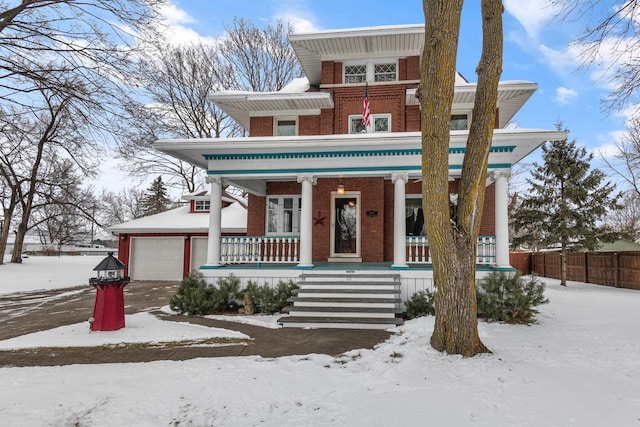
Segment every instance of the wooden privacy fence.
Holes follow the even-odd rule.
[[[567,280],[583,282],[623,288],[640,290],[640,251],[631,252],[583,252],[567,254]],[[556,252],[541,252],[537,253],[511,253],[510,259],[513,267],[517,269],[523,274],[533,273],[545,277],[560,279],[561,269],[561,254]]]

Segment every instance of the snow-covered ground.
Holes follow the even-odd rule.
[[[10,256],[5,255],[5,264],[0,265],[0,294],[46,289],[55,289],[89,284],[89,278],[97,276],[93,269],[106,257],[102,256],[61,256],[57,257],[39,256],[32,256],[24,258],[22,264],[9,263]]]
[[[481,337],[494,353],[467,359],[438,353],[428,346],[434,318],[424,318],[407,322],[396,334],[373,350],[357,350],[336,359],[322,354],[270,359],[255,357],[219,358],[123,364],[25,368],[0,368],[0,424],[24,426],[74,425],[89,426],[133,425],[140,426],[177,425],[214,426],[388,426],[411,425],[462,426],[640,426],[640,292],[574,283],[563,289],[555,280],[545,279],[550,304],[541,307],[538,324],[527,327],[480,322]],[[167,322],[155,321],[145,314],[143,328],[156,341],[172,341],[183,327],[188,334],[193,325],[177,324],[171,333]],[[59,336],[59,345],[65,345],[59,331],[48,331],[36,339],[51,346]],[[87,342],[98,334],[89,334],[85,324],[72,342]],[[197,332],[209,336],[205,329],[198,327]],[[21,338],[32,343],[36,336]]]

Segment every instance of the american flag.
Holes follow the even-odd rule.
[[[369,127],[370,125],[370,109],[368,95],[368,82],[365,87],[365,92],[364,96],[363,105],[362,122],[365,127]]]

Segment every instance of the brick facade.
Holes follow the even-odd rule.
[[[340,182],[345,186],[347,198],[350,192],[360,192],[361,255],[363,262],[388,262],[393,260],[394,203],[394,185],[390,180],[382,177],[359,177],[355,178],[321,178],[313,188],[313,210],[314,222],[312,230],[313,239],[312,258],[314,262],[326,261],[331,255],[331,197]],[[319,115],[298,116],[298,136],[349,134],[349,115],[362,115],[364,89],[362,85],[344,85],[342,81],[343,63],[325,60],[322,64],[320,90],[331,93],[334,103],[334,109],[322,109]],[[391,132],[420,132],[420,110],[418,105],[406,105],[406,91],[416,87],[416,82],[420,77],[420,60],[417,55],[398,60],[398,84],[369,84],[370,114],[391,114]],[[247,236],[260,236],[265,234],[266,197],[248,194],[248,211]],[[494,185],[487,188],[480,235],[494,235]],[[267,195],[301,195],[301,185],[295,181],[267,182]],[[273,117],[251,117],[250,122],[250,136],[273,136]],[[420,195],[422,182],[409,182],[406,186],[406,195]],[[457,193],[457,182],[451,182],[450,192]]]

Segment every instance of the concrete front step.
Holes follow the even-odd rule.
[[[356,282],[340,281],[332,282],[318,281],[316,282],[300,282],[297,284],[299,288],[304,290],[311,289],[342,289],[365,290],[400,290],[400,283],[388,282]]]
[[[348,297],[371,298],[394,298],[400,296],[400,290],[398,289],[385,290],[375,289],[354,289],[294,289],[293,294],[299,297],[304,297],[333,298]]]
[[[358,298],[294,298],[289,301],[293,302],[295,307],[342,307],[365,308],[383,308],[400,309],[400,299],[392,298],[385,299],[385,298],[368,299]]]
[[[380,318],[394,318],[397,311],[395,308],[382,308],[360,307],[316,307],[296,306],[284,307],[283,312],[288,312],[290,316],[307,317],[325,317],[329,316],[334,317],[346,317],[355,318],[359,317]]]
[[[352,329],[388,329],[399,325],[403,323],[402,319],[398,318],[392,318],[384,319],[380,318],[362,317],[350,318],[333,316],[321,317],[311,317],[289,316],[278,319],[278,323],[285,327],[310,328],[329,328]]]
[[[378,282],[376,281],[391,282],[400,282],[400,275],[396,274],[341,274],[337,273],[329,274],[324,274],[319,273],[315,274],[301,274],[300,279],[304,282],[327,281],[333,281],[333,279],[337,279],[337,281],[351,281],[349,282],[367,281]]]

